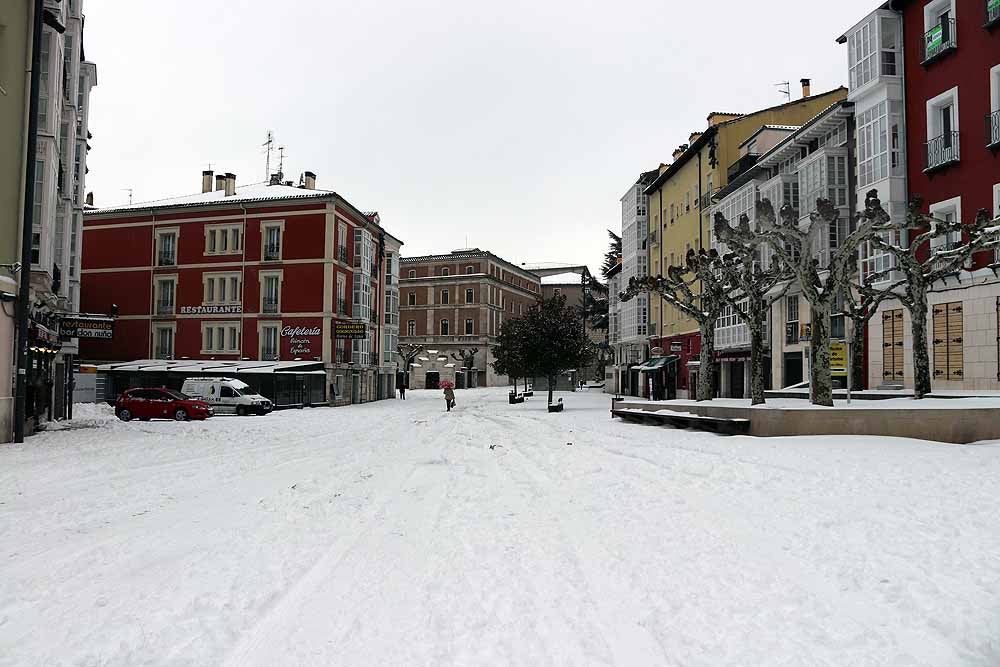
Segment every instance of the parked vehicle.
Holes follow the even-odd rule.
[[[204,401],[193,399],[180,392],[174,390],[161,388],[134,388],[123,392],[116,401],[115,413],[123,422],[138,419],[145,421],[157,418],[184,421],[191,419],[200,421],[214,415],[214,409]]]
[[[189,378],[185,380],[182,386],[183,393],[204,401],[212,406],[218,414],[228,413],[242,416],[250,414],[264,415],[272,411],[273,405],[271,401],[255,392],[244,382],[238,379],[222,377],[208,378]]]

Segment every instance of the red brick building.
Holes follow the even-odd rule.
[[[394,333],[399,314],[387,311],[398,307],[398,287],[386,278],[397,271],[400,242],[382,229],[377,215],[363,213],[335,192],[315,189],[315,175],[307,171],[299,188],[287,183],[236,188],[233,174],[218,175],[212,190],[212,172],[204,172],[201,194],[85,213],[83,231],[81,309],[85,312],[108,312],[115,303],[119,311],[113,340],[81,340],[81,358],[92,363],[149,359],[236,360],[316,360],[325,363],[331,403],[363,402],[393,395],[396,362]],[[363,339],[335,339],[338,322],[363,323]]]
[[[495,373],[491,365],[493,358],[491,350],[504,320],[521,316],[542,297],[538,276],[486,251],[474,248],[446,254],[404,258],[400,265],[400,342],[424,345],[424,351],[410,369],[409,380],[411,388],[436,388],[439,381],[448,379],[460,386],[501,386],[507,384],[508,379]],[[462,374],[461,352],[477,349],[471,369]]]

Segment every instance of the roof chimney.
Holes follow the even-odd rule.
[[[94,205],[94,199],[93,192],[87,192],[85,200],[87,205],[92,206]]]
[[[316,177],[315,173],[307,170],[304,174],[304,189],[315,190],[316,181]]]
[[[212,192],[212,186],[213,170],[203,170],[202,175],[202,193]]]
[[[700,137],[703,133],[701,132],[694,132],[689,135],[689,143],[692,144],[696,142]]]
[[[672,157],[675,162],[688,148],[688,144],[683,144],[674,150]]]
[[[225,175],[225,196],[231,196],[235,195],[236,183],[236,175],[232,173],[227,172]]]
[[[802,88],[802,97],[806,98],[810,97],[811,89],[811,82],[809,78],[802,78],[800,81]]]
[[[215,191],[225,190],[226,186],[226,178],[225,174],[219,174],[215,176]]]

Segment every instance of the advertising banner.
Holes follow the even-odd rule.
[[[334,321],[333,334],[335,339],[342,340],[353,340],[358,339],[362,340],[367,338],[367,328],[365,322],[357,321]]]

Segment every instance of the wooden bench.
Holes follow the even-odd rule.
[[[679,428],[693,428],[727,435],[745,434],[749,433],[750,425],[750,420],[741,418],[723,418],[697,415],[692,413],[667,410],[651,411],[631,408],[612,409],[613,415],[627,421],[632,421],[649,424],[667,425]]]
[[[548,404],[548,409],[547,407],[549,413],[562,412],[564,407],[562,398],[559,398],[557,403],[552,403]]]
[[[513,405],[523,403],[525,398],[523,394],[515,394],[514,392],[510,392],[508,395],[509,400],[509,404]]]

